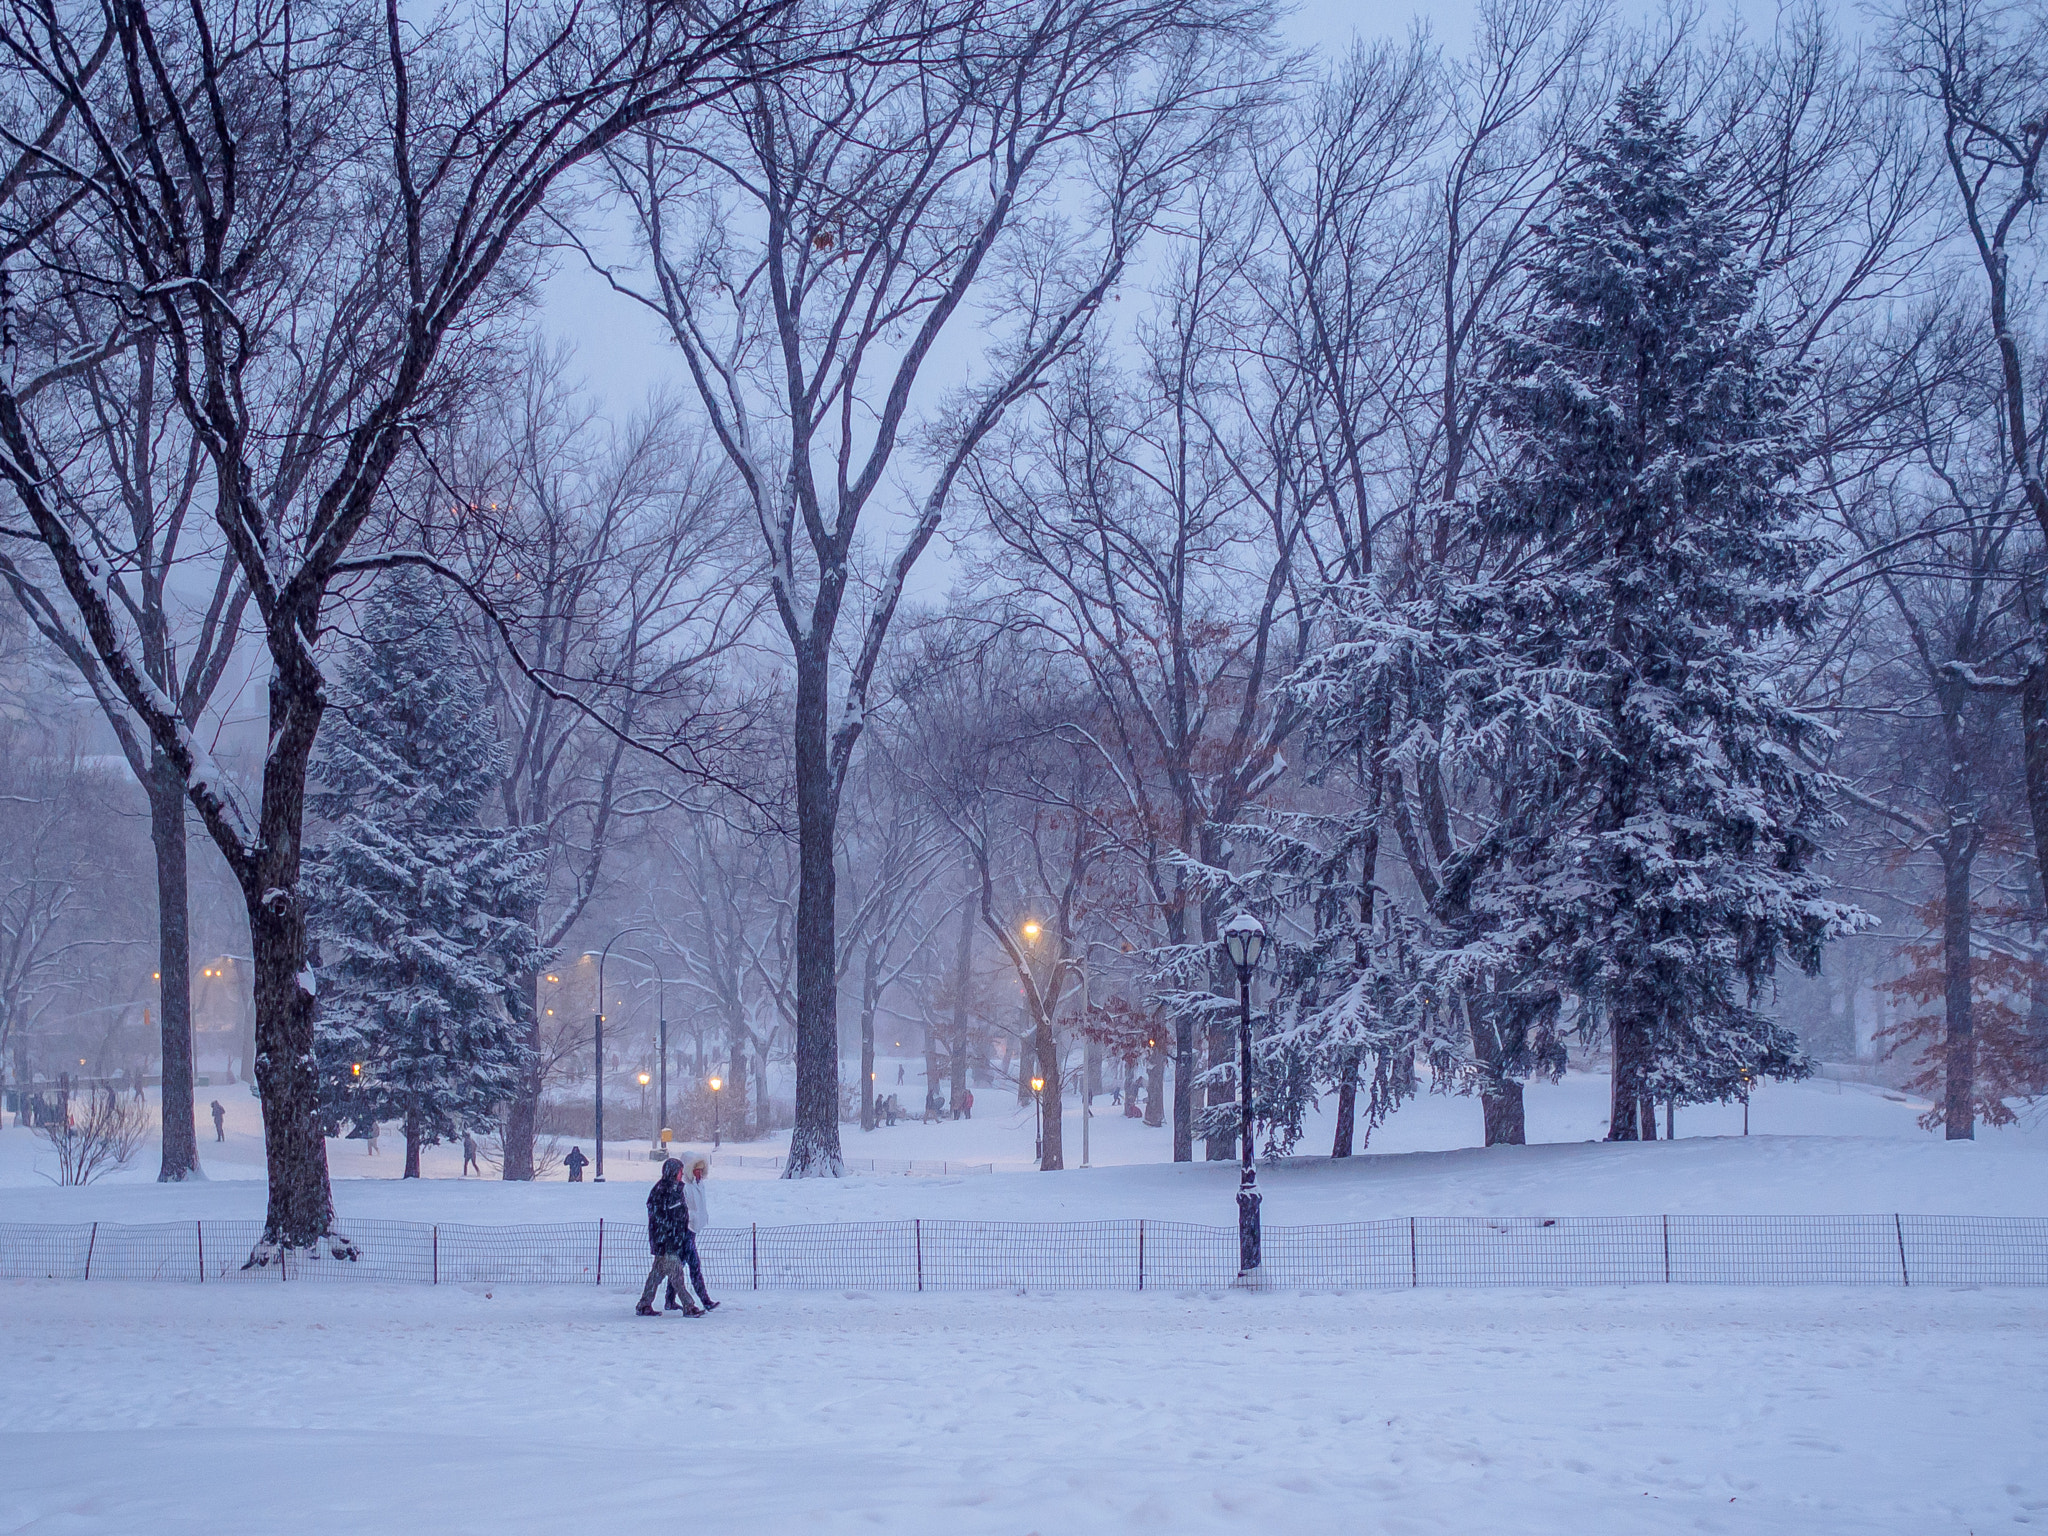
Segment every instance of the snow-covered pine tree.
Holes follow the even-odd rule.
[[[1755,314],[1756,280],[1706,167],[1651,85],[1628,87],[1597,144],[1584,151],[1532,263],[1535,299],[1489,398],[1507,457],[1478,505],[1480,536],[1535,552],[1483,608],[1503,653],[1584,722],[1581,772],[1590,810],[1571,836],[1546,843],[1522,873],[1535,947],[1566,986],[1604,1013],[1613,1047],[1612,1140],[1652,1135],[1654,1099],[1700,1102],[1739,1095],[1744,1075],[1794,1077],[1809,1069],[1793,1035],[1755,1007],[1782,958],[1816,971],[1824,942],[1857,922],[1855,911],[1824,899],[1810,868],[1827,815],[1821,778],[1804,765],[1799,748],[1819,727],[1777,695],[1758,649],[1816,616],[1802,583],[1818,556],[1799,479],[1804,445],[1794,412],[1796,378],[1774,362],[1772,337]]]
[[[327,826],[307,862],[317,963],[317,1047],[324,1112],[331,1123],[400,1120],[406,1137],[405,1177],[418,1177],[420,1149],[487,1121],[515,1089],[526,1064],[517,977],[545,961],[532,927],[516,914],[532,911],[545,861],[526,828],[485,825],[482,809],[500,774],[502,753],[444,596],[422,575],[400,571],[384,578],[366,608],[362,642],[348,659],[322,729],[310,806]]]

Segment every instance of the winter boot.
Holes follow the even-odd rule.
[[[643,1304],[636,1304],[635,1315],[643,1317],[655,1317],[660,1315],[651,1305]]]
[[[706,1312],[716,1309],[720,1304],[718,1301],[706,1298],[702,1303],[702,1310]]]

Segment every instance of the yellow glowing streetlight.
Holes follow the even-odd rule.
[[[362,1073],[362,1064],[358,1062],[352,1065],[352,1076],[360,1077]]]
[[[721,1145],[720,1108],[721,1101],[719,1095],[723,1085],[723,1080],[720,1076],[714,1075],[708,1078],[708,1085],[713,1094],[714,1110],[714,1150]]]
[[[643,1089],[649,1085],[651,1078],[649,1073],[642,1071],[637,1076],[637,1080],[639,1084]]]
[[[1029,1080],[1033,1095],[1035,1148],[1033,1157],[1043,1165],[1043,1118],[1042,1093],[1044,1086],[1044,1077],[1035,1076]]]
[[[1022,935],[1027,942],[1036,945],[1042,933],[1042,928],[1039,922],[1035,920],[1026,920],[1021,929]]]

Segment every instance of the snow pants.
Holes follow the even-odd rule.
[[[695,1234],[691,1233],[685,1240],[685,1249],[682,1259],[700,1302],[708,1307],[710,1302]],[[679,1291],[683,1299],[687,1300],[687,1290],[683,1288],[680,1273],[669,1281],[669,1298],[677,1298]]]
[[[670,1252],[655,1255],[639,1301],[639,1307],[652,1307],[661,1282],[666,1279],[673,1285],[681,1285],[682,1261],[677,1254]]]

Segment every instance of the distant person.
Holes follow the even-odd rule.
[[[1113,1084],[1112,1089],[1111,1103],[1113,1107],[1120,1107],[1122,1103],[1122,1091],[1120,1085]]]
[[[690,1238],[687,1195],[682,1180],[684,1164],[674,1157],[664,1160],[660,1176],[647,1196],[649,1244],[652,1262],[635,1311],[639,1317],[659,1316],[652,1302],[664,1278],[674,1290],[682,1290],[680,1308],[689,1316],[703,1316],[703,1311],[678,1283]]]
[[[467,1177],[471,1168],[475,1168],[480,1178],[481,1168],[478,1159],[478,1146],[471,1132],[465,1131],[462,1137],[464,1159],[461,1176]]]
[[[138,1104],[146,1104],[146,1097],[143,1086],[139,1081],[135,1084],[133,1092],[135,1099]]]
[[[378,1154],[379,1146],[380,1127],[379,1123],[373,1120],[368,1125],[366,1136],[366,1156],[374,1156]]]
[[[590,1161],[581,1150],[580,1146],[573,1146],[565,1161],[569,1182],[583,1182],[583,1170]]]
[[[889,1127],[894,1127],[897,1120],[896,1096],[892,1094],[886,1097],[883,1102],[884,1124]]]
[[[897,1081],[899,1086],[905,1083],[906,1066],[899,1062]]]
[[[210,1109],[212,1119],[216,1133],[216,1141],[222,1143],[225,1139],[224,1132],[225,1110],[223,1104],[216,1098],[211,1102]]]
[[[971,1088],[963,1092],[961,1100],[961,1118],[971,1119],[974,1100]]]
[[[698,1241],[699,1234],[708,1228],[708,1200],[704,1185],[708,1175],[708,1159],[700,1156],[692,1160],[682,1182],[689,1230],[686,1236],[683,1256],[691,1283],[704,1310],[713,1310],[720,1304],[709,1297],[703,1274]],[[683,1309],[689,1298],[687,1288],[678,1299],[678,1281],[672,1278],[668,1285],[666,1308],[672,1310]]]

